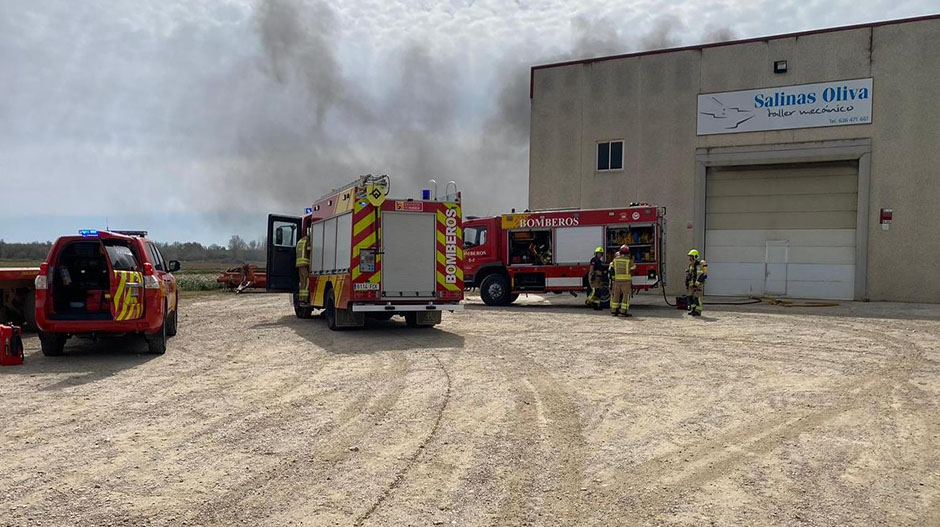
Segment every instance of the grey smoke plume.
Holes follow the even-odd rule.
[[[392,195],[413,196],[433,177],[442,192],[445,182],[455,179],[464,194],[464,209],[469,213],[493,214],[527,206],[529,113],[529,72],[532,65],[569,59],[678,45],[683,28],[676,17],[663,16],[644,33],[625,35],[613,21],[573,17],[571,51],[551,54],[529,49],[506,50],[504,58],[495,65],[499,81],[490,115],[481,118],[460,110],[460,74],[454,57],[444,55],[415,40],[395,44],[387,51],[393,74],[377,90],[362,86],[353,71],[345,71],[337,54],[337,16],[325,2],[310,0],[262,0],[255,12],[255,26],[265,59],[257,66],[270,84],[261,88],[265,97],[250,104],[263,108],[245,112],[236,135],[240,161],[232,165],[233,189],[254,188],[252,194],[224,194],[236,207],[257,211],[259,204],[289,212],[308,205],[314,198],[364,173],[388,173],[392,178]]]
[[[720,42],[724,42],[736,40],[738,38],[736,33],[730,28],[726,27],[710,28],[706,32],[704,41],[705,43]]]
[[[662,49],[679,46],[681,42],[680,35],[684,32],[685,28],[683,23],[676,17],[672,15],[664,15],[653,22],[653,26],[640,38],[639,45],[639,51]]]

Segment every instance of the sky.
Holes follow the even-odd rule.
[[[465,214],[496,214],[527,205],[529,106],[529,67],[555,61],[776,34],[923,15],[940,11],[934,0],[757,0],[597,1],[244,0],[3,0],[0,4],[0,197],[0,240],[15,241],[51,240],[82,228],[148,229],[155,240],[225,244],[233,233],[250,240],[263,237],[267,213],[301,214],[317,197],[366,173],[389,174],[393,197],[418,196],[431,177],[442,187],[453,179],[463,193]]]

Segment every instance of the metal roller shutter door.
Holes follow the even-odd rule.
[[[797,298],[852,299],[854,295],[858,176],[857,162],[710,168],[706,178],[706,253],[709,269],[706,293],[712,295],[771,295]]]

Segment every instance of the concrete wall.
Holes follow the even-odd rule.
[[[671,292],[679,291],[688,248],[701,243],[703,225],[695,210],[703,207],[704,192],[696,193],[696,153],[765,144],[769,151],[795,143],[828,147],[850,139],[871,141],[870,207],[868,211],[867,292],[858,295],[876,300],[940,302],[940,209],[940,20],[929,20],[561,66],[534,70],[530,156],[530,208],[576,207],[596,208],[643,200],[667,207],[668,233],[667,270]],[[697,94],[873,77],[873,124],[702,136],[696,136]],[[595,172],[596,141],[624,139],[624,170]],[[886,233],[878,225],[878,210],[883,207],[895,209],[895,221]],[[789,72],[773,74],[772,62],[786,58]],[[868,197],[868,189],[859,189],[859,195]]]

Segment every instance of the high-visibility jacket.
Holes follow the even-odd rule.
[[[687,286],[692,286],[696,282],[703,283],[707,278],[707,263],[704,259],[701,259],[690,262],[688,269],[687,267],[686,280]]]
[[[296,246],[296,267],[300,267],[309,265],[309,260],[307,246],[307,237],[305,236],[299,239]]]
[[[632,280],[632,271],[636,269],[636,266],[630,257],[622,255],[615,258],[611,263],[610,267],[614,281],[628,281]]]

